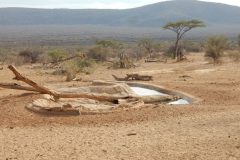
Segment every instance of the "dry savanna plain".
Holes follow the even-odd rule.
[[[93,73],[89,75],[78,75],[82,78],[82,82],[65,82],[66,77],[53,75],[51,74],[52,70],[44,69],[38,65],[25,65],[16,68],[24,75],[37,82],[44,85],[85,86],[90,84],[90,80],[114,80],[112,74],[123,76],[127,73],[132,73],[147,74],[153,76],[153,81],[147,83],[150,83],[185,92],[201,99],[202,101],[196,104],[174,106],[161,104],[157,104],[153,106],[105,114],[70,116],[42,115],[25,110],[25,106],[41,95],[35,93],[5,89],[0,88],[0,159],[7,160],[13,159],[26,160],[81,159],[96,160],[100,159],[125,160],[151,160],[170,159],[174,160],[178,159],[221,160],[240,160],[240,64],[231,62],[225,59],[223,63],[219,65],[214,65],[207,62],[203,57],[203,53],[187,55],[188,60],[178,63],[170,61],[166,63],[139,63],[138,67],[130,69],[107,69],[107,66],[99,65]],[[12,72],[5,65],[0,72],[0,82],[14,82]]]

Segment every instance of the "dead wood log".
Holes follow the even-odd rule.
[[[141,99],[137,97],[133,98],[123,99],[119,99],[119,107],[122,108],[139,108],[143,106],[144,105],[144,101]]]
[[[10,89],[21,90],[30,91],[39,92],[34,88],[32,87],[22,86],[18,84],[14,83],[0,83],[0,87],[3,88]]]
[[[126,77],[122,78],[115,76],[117,75],[111,75],[113,76],[115,80],[120,81],[130,81],[134,80],[143,81],[149,81],[153,80],[152,76],[145,75],[133,74],[127,74]]]
[[[116,77],[118,76],[112,74],[112,76],[113,76],[115,80],[120,81],[127,81],[128,80],[125,76],[125,78]]]
[[[168,96],[145,96],[141,97],[141,99],[144,103],[148,104],[146,103],[152,103],[167,102],[174,101],[180,99],[180,97],[176,96],[166,95]]]
[[[128,79],[136,80],[145,81],[151,81],[152,80],[152,76],[145,75],[133,74],[127,74]]]
[[[54,97],[54,100],[58,100],[60,98],[83,98],[92,99],[100,101],[107,101],[115,103],[118,103],[118,99],[123,99],[128,98],[130,97],[123,96],[119,96],[117,97],[104,95],[88,94],[84,94],[64,93],[59,93],[55,91],[53,91],[45,87],[39,85],[33,81],[23,76],[18,72],[14,66],[10,65],[8,68],[15,74],[15,78],[13,79],[17,80],[22,81],[33,87],[36,91],[42,94],[48,94]]]
[[[147,63],[160,62],[167,63],[167,58],[147,58],[146,60],[145,58],[145,63]]]
[[[151,58],[152,59],[149,58],[147,59],[145,59],[145,63],[158,62],[158,59],[157,59],[153,58],[155,59]]]

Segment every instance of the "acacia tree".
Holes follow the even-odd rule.
[[[173,52],[173,56],[174,60],[176,57],[178,62],[179,61],[182,59],[183,55],[179,48],[179,43],[181,39],[182,39],[186,32],[187,32],[193,29],[194,28],[200,27],[204,27],[205,25],[202,21],[196,20],[181,20],[183,21],[170,22],[163,26],[163,29],[169,30],[175,32],[177,34],[174,48],[175,52],[174,54]]]

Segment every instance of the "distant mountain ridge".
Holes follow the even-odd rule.
[[[77,25],[81,24],[86,25],[94,25],[117,26],[152,27],[158,27],[163,25],[168,22],[183,19],[198,19],[204,21],[208,25],[240,25],[240,7],[216,3],[209,2],[205,2],[193,0],[176,0],[172,1],[166,1],[131,9],[118,10],[110,9],[42,9],[20,8],[0,8],[0,25]]]

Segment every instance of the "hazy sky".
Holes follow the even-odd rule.
[[[101,8],[117,9],[132,8],[158,2],[164,1],[166,0],[0,0],[0,7],[21,7],[42,8],[96,8],[103,9]],[[223,3],[240,6],[240,0],[201,0],[204,1],[209,1]]]

